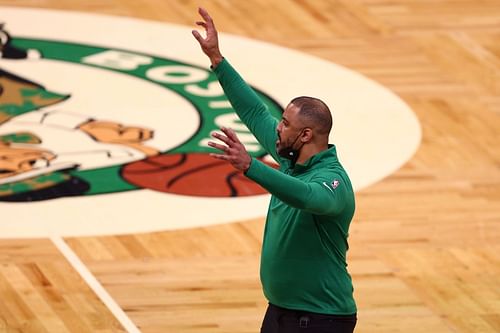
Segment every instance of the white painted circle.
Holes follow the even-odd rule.
[[[421,133],[417,118],[410,108],[392,92],[379,84],[351,70],[300,52],[253,40],[220,33],[221,45],[224,55],[249,83],[270,96],[284,107],[294,96],[309,95],[321,98],[331,107],[334,115],[334,129],[331,140],[337,147],[341,161],[348,172],[357,191],[393,173],[413,155],[420,143]],[[137,190],[118,194],[67,198],[31,203],[0,203],[3,218],[0,224],[0,234],[4,237],[19,237],[70,236],[134,233],[194,227],[249,219],[266,215],[269,195],[238,198],[205,198],[181,196],[145,190]],[[191,34],[192,27],[187,27],[127,18],[49,10],[1,7],[8,31],[14,36],[56,40],[128,50],[167,58],[207,68],[209,64]],[[188,123],[185,134],[192,130]],[[5,60],[0,60],[0,67],[4,66]],[[193,21],[197,20],[196,13],[193,13]]]

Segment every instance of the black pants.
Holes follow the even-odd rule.
[[[356,314],[348,315],[327,315],[302,311],[290,310],[269,304],[262,324],[261,333],[353,333],[357,319]]]

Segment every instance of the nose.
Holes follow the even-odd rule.
[[[282,122],[283,121],[280,121],[277,126],[277,132],[280,133],[282,129],[282,125],[283,127]]]

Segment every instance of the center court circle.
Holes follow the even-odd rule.
[[[284,108],[294,96],[309,95],[323,99],[333,111],[334,127],[329,141],[336,144],[340,159],[350,175],[355,189],[359,190],[380,180],[397,170],[414,154],[420,142],[421,130],[415,114],[402,100],[388,89],[356,72],[327,61],[297,51],[258,41],[220,33],[222,52],[229,61],[252,86],[265,93]],[[162,193],[145,189],[92,196],[82,196],[27,203],[14,203],[0,202],[3,218],[0,224],[1,235],[6,238],[18,237],[83,236],[147,232],[197,227],[257,218],[265,215],[269,199],[268,195],[229,198],[197,197]],[[17,37],[101,46],[105,48],[125,50],[133,54],[171,59],[201,68],[208,68],[208,62],[191,34],[192,27],[174,25],[128,18],[60,11],[3,7],[6,27],[13,36]],[[200,121],[197,117],[179,118],[179,128],[188,128],[184,134],[179,134],[179,140],[185,139],[199,124],[184,123]],[[193,79],[202,72],[194,71],[184,75],[178,75],[178,81]],[[151,71],[151,76],[157,78],[167,75],[174,81],[175,74],[158,71]],[[92,83],[103,87],[99,91],[106,92],[106,75],[103,70],[102,79]],[[156,140],[155,146],[174,146],[176,142],[163,142]],[[123,119],[135,119],[125,113],[134,112],[126,108]],[[0,59],[0,69],[9,61]],[[177,101],[183,108],[187,104]],[[176,121],[175,117],[163,121]],[[104,94],[99,97],[106,103]],[[120,116],[118,111],[110,116]],[[26,60],[26,69],[30,60]],[[173,140],[165,136],[166,141]]]

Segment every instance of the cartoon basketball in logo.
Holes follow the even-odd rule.
[[[172,62],[167,59],[154,59],[121,51],[100,49],[89,46],[28,39],[13,39],[2,24],[0,33],[2,62],[0,69],[0,201],[37,201],[71,196],[110,193],[143,188],[182,195],[217,197],[248,196],[265,193],[263,189],[226,164],[215,160],[208,155],[209,150],[200,139],[228,121],[248,135],[248,131],[237,119],[229,105],[213,93],[204,98],[196,90],[206,91],[213,88],[214,79],[208,71]],[[64,82],[68,75],[58,62],[77,60],[93,68],[98,67],[121,73],[128,72],[137,79],[149,80],[181,95],[195,105],[198,115],[195,126],[184,133],[184,142],[162,142],[153,140],[162,130],[166,133],[183,132],[183,124],[167,127],[158,124],[179,122],[179,112],[170,120],[166,114],[160,121],[142,124],[144,113],[158,111],[153,108],[134,112],[142,114],[131,123],[123,121],[123,110],[117,108],[116,112],[98,112],[103,108],[72,103],[80,91],[56,92],[43,82],[44,75],[37,75],[38,68],[53,68],[52,74]],[[264,153],[256,141],[251,137],[249,150],[255,157],[262,157]],[[150,67],[142,76],[136,72],[141,67],[155,62],[166,63],[162,66]],[[279,115],[282,108],[263,95],[274,114]],[[104,91],[94,99],[106,99]],[[132,89],[121,94],[135,94]],[[224,112],[215,113],[214,108]],[[73,80],[84,79],[73,76]],[[214,96],[220,99],[209,100]],[[205,116],[208,111],[213,115]],[[200,86],[193,85],[200,81]]]

